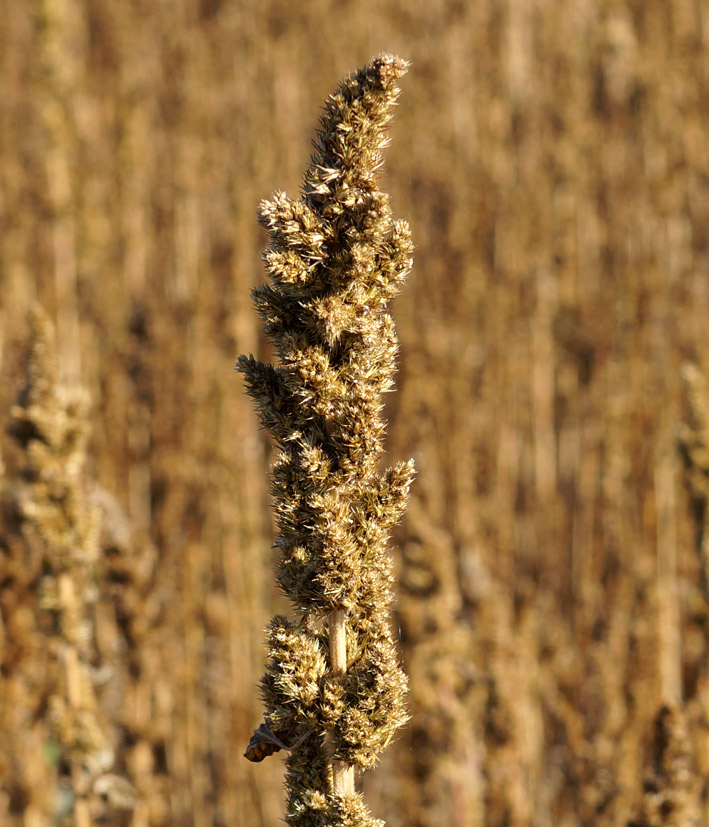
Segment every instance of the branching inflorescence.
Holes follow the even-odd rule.
[[[392,564],[386,547],[390,530],[403,515],[415,469],[411,460],[379,472],[384,428],[382,394],[392,388],[397,347],[394,325],[386,307],[402,286],[413,261],[408,223],[392,219],[388,196],[376,186],[391,111],[399,93],[396,80],[406,71],[407,62],[385,53],[343,81],[325,105],[301,199],[293,200],[280,192],[260,205],[259,216],[271,239],[264,258],[272,283],[254,289],[255,303],[280,360],[278,367],[241,355],[238,364],[262,421],[282,449],[273,468],[273,492],[278,529],[277,581],[290,600],[298,619],[274,616],[268,631],[268,666],[262,684],[267,720],[250,744],[254,761],[264,755],[258,746],[287,750],[288,823],[298,827],[369,827],[375,823],[354,788],[354,768],[370,768],[407,717],[405,702],[407,680],[398,662],[388,620],[393,584]]]

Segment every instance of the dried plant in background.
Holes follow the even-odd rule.
[[[403,515],[414,470],[412,462],[401,463],[383,473],[377,471],[383,448],[382,394],[392,388],[397,345],[393,322],[386,309],[411,267],[412,247],[407,223],[392,219],[388,198],[376,185],[387,123],[399,92],[396,83],[408,66],[405,61],[385,53],[343,81],[326,103],[300,201],[280,193],[260,205],[260,221],[270,234],[270,246],[264,257],[272,283],[254,290],[255,303],[281,362],[277,367],[243,356],[237,362],[262,421],[282,448],[273,471],[273,491],[278,527],[278,580],[299,618],[273,617],[268,634],[268,667],[262,682],[271,745],[288,747],[288,822],[297,827],[375,825],[354,785],[354,768],[369,769],[407,717],[404,701],[407,683],[397,660],[389,624],[393,574],[386,546],[389,531]]]
[[[688,732],[686,716],[683,711],[663,705],[656,716],[652,749],[652,769],[645,782],[643,798],[638,819],[628,823],[628,827],[698,827],[705,823],[701,816],[699,804],[702,784],[692,754],[691,740]]]
[[[44,763],[55,764],[59,787],[46,802],[57,824],[72,823],[79,827],[88,827],[105,808],[100,797],[119,780],[108,772],[116,758],[100,716],[94,685],[96,653],[92,624],[92,606],[99,597],[97,563],[99,555],[100,511],[90,497],[84,474],[88,428],[88,398],[82,390],[69,390],[59,385],[56,376],[54,331],[44,311],[37,307],[32,314],[32,343],[28,361],[26,385],[11,413],[8,431],[19,446],[18,472],[5,489],[4,513],[8,534],[3,538],[2,579],[6,596],[21,592],[15,578],[30,575],[26,586],[33,599],[24,608],[32,613],[36,627],[23,630],[35,640],[25,642],[34,648],[34,674],[24,673],[26,697],[21,707],[31,725],[46,721],[41,754],[21,757],[38,770]],[[11,647],[22,646],[20,631],[5,602],[3,622],[7,624]]]
[[[709,609],[709,388],[706,378],[696,365],[687,363],[682,370],[690,416],[690,422],[680,428],[679,437],[695,513],[697,530],[696,545],[700,563],[700,584],[706,605],[705,609]]]
[[[709,384],[703,371],[694,363],[686,363],[681,370],[690,420],[679,427],[679,447],[684,462],[694,523],[696,556],[698,563],[696,581],[685,584],[687,604],[691,623],[686,631],[683,646],[686,653],[686,682],[692,689],[691,696],[683,713],[694,744],[698,777],[702,779],[701,812],[705,823],[709,817],[709,663],[706,652],[709,647]]]

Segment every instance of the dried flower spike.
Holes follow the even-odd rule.
[[[288,823],[294,827],[368,827],[377,824],[354,789],[354,768],[370,768],[405,719],[406,678],[398,662],[388,620],[394,578],[386,545],[390,529],[403,515],[415,469],[411,460],[379,473],[384,429],[382,394],[392,388],[398,340],[386,305],[401,288],[413,262],[409,225],[392,219],[388,196],[376,187],[388,123],[407,62],[384,53],[343,81],[326,103],[300,200],[278,193],[260,206],[260,221],[270,234],[270,246],[263,257],[272,282],[254,290],[255,303],[280,360],[278,367],[242,355],[237,363],[262,421],[282,449],[273,468],[273,492],[278,529],[278,581],[300,619],[275,616],[268,631],[268,665],[262,684],[269,733],[288,733]]]
[[[17,478],[4,489],[5,507],[14,534],[26,544],[26,559],[37,558],[42,575],[37,588],[38,628],[48,636],[43,669],[47,676],[39,706],[46,717],[48,737],[58,748],[62,758],[61,787],[70,787],[73,824],[86,827],[106,803],[111,807],[133,807],[130,783],[109,772],[116,758],[100,713],[95,687],[94,668],[98,654],[95,646],[91,606],[96,601],[99,557],[100,512],[91,497],[85,474],[88,432],[88,399],[83,390],[66,388],[57,381],[55,330],[46,313],[37,305],[31,314],[32,342],[27,367],[27,383],[11,413],[8,431],[19,447]],[[53,820],[59,824],[60,812],[56,809]],[[113,795],[120,788],[121,796]]]

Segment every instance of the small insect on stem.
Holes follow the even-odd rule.
[[[298,746],[314,731],[312,728],[305,732],[301,737],[294,740],[293,733],[287,730],[279,730],[275,732],[271,729],[270,723],[267,718],[254,732],[245,751],[244,756],[250,761],[256,763],[261,762],[267,757],[281,750],[290,751]]]

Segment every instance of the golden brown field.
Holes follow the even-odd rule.
[[[408,515],[393,547],[399,579],[396,613],[401,654],[410,677],[410,725],[360,784],[374,813],[392,827],[699,827],[709,824],[709,432],[709,5],[699,0],[362,0],[231,0],[10,0],[0,20],[0,404],[8,430],[2,442],[3,492],[0,549],[0,826],[29,827],[57,824],[163,827],[272,827],[283,819],[280,754],[253,766],[241,756],[262,715],[258,686],[264,663],[264,627],[285,605],[274,584],[268,471],[272,450],[232,365],[240,352],[272,358],[249,294],[264,278],[256,205],[277,188],[297,196],[322,100],[342,77],[385,49],[411,61],[386,152],[384,180],[396,214],[410,221],[416,248],[414,270],[394,310],[401,347],[397,391],[388,397],[388,463],[414,456],[418,471]]]

